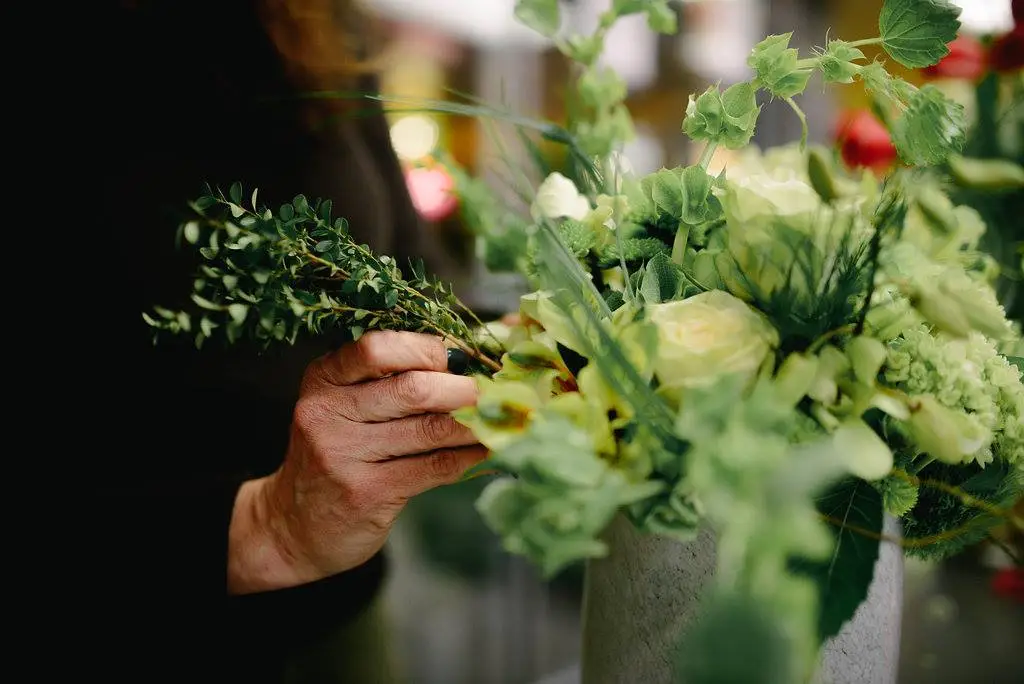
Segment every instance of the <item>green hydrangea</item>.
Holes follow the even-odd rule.
[[[923,324],[906,331],[891,343],[884,374],[886,383],[912,395],[932,395],[943,405],[951,409],[963,411],[974,425],[993,437],[967,459],[983,466],[999,458],[1011,463],[1024,462],[1024,386],[1021,382],[1021,372],[1000,355],[994,343],[978,333],[971,333],[966,339],[954,339],[941,335],[935,336]]]

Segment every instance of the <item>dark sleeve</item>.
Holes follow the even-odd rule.
[[[70,40],[55,42],[56,63],[81,70],[82,97],[68,100],[90,103],[62,124],[63,158],[76,195],[64,199],[68,207],[89,207],[47,231],[74,247],[74,278],[63,272],[52,286],[63,305],[59,375],[60,401],[34,464],[60,463],[60,475],[73,491],[58,538],[71,592],[103,618],[80,635],[84,643],[119,643],[106,666],[133,650],[159,662],[221,652],[228,642],[250,645],[304,641],[359,614],[378,592],[384,569],[380,556],[357,569],[305,587],[231,599],[226,591],[228,525],[237,489],[245,479],[270,473],[282,459],[302,367],[327,347],[321,342],[265,352],[243,347],[197,351],[184,340],[154,347],[140,313],[158,304],[174,307],[188,296],[195,261],[175,246],[176,212],[208,182],[223,187],[238,179],[276,206],[300,193],[333,199],[337,214],[359,216],[359,229],[371,243],[391,244],[391,219],[374,224],[374,218],[387,215],[394,191],[372,164],[377,155],[350,125],[318,137],[302,129],[302,114],[263,95],[287,90],[249,3],[159,0],[137,3],[112,1],[92,4]]]

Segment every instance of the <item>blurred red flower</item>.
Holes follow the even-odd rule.
[[[988,69],[985,47],[978,39],[967,35],[960,35],[948,45],[949,53],[936,64],[922,69],[923,74],[929,78],[946,78],[975,80],[984,76]]]
[[[844,113],[837,126],[835,138],[840,147],[841,155],[847,165],[854,168],[867,168],[879,173],[884,173],[896,162],[898,154],[885,127],[869,110],[857,110]]]
[[[989,50],[989,60],[990,68],[998,72],[1016,71],[1024,67],[1024,24],[1018,23],[1012,31],[997,38],[993,42]]]
[[[992,589],[998,594],[1005,597],[1019,601],[1024,602],[1024,571],[1020,568],[1012,568],[999,571],[992,579]]]

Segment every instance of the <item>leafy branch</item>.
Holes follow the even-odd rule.
[[[214,190],[190,203],[194,215],[180,226],[180,235],[198,250],[203,260],[193,286],[191,311],[154,307],[152,314],[143,313],[144,320],[159,332],[193,335],[197,347],[221,331],[229,344],[246,337],[265,344],[282,341],[293,343],[301,333],[319,334],[329,330],[338,331],[343,339],[355,341],[367,330],[395,330],[435,333],[493,372],[501,366],[479,344],[472,328],[458,312],[471,313],[443,282],[427,277],[422,263],[410,264],[411,278],[406,279],[393,257],[375,255],[368,247],[353,240],[345,218],[331,219],[331,200],[319,200],[312,204],[301,194],[275,212],[257,205],[257,191],[252,192],[248,208],[243,205],[242,185],[235,183],[226,195]]]

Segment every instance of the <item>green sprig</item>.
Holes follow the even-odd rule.
[[[230,344],[245,337],[266,344],[282,341],[292,343],[303,333],[318,334],[334,329],[343,339],[356,340],[367,330],[399,330],[435,333],[494,371],[500,366],[479,345],[463,315],[470,313],[444,284],[427,276],[421,263],[411,264],[411,277],[407,279],[391,256],[379,256],[352,238],[345,218],[331,219],[331,200],[310,202],[301,194],[275,212],[257,205],[257,193],[253,191],[248,208],[242,205],[242,186],[236,182],[227,193],[212,191],[191,203],[194,214],[180,228],[185,241],[197,249],[202,259],[193,287],[191,310],[176,310],[160,307],[142,316],[157,332],[193,335],[197,346],[222,333]]]

